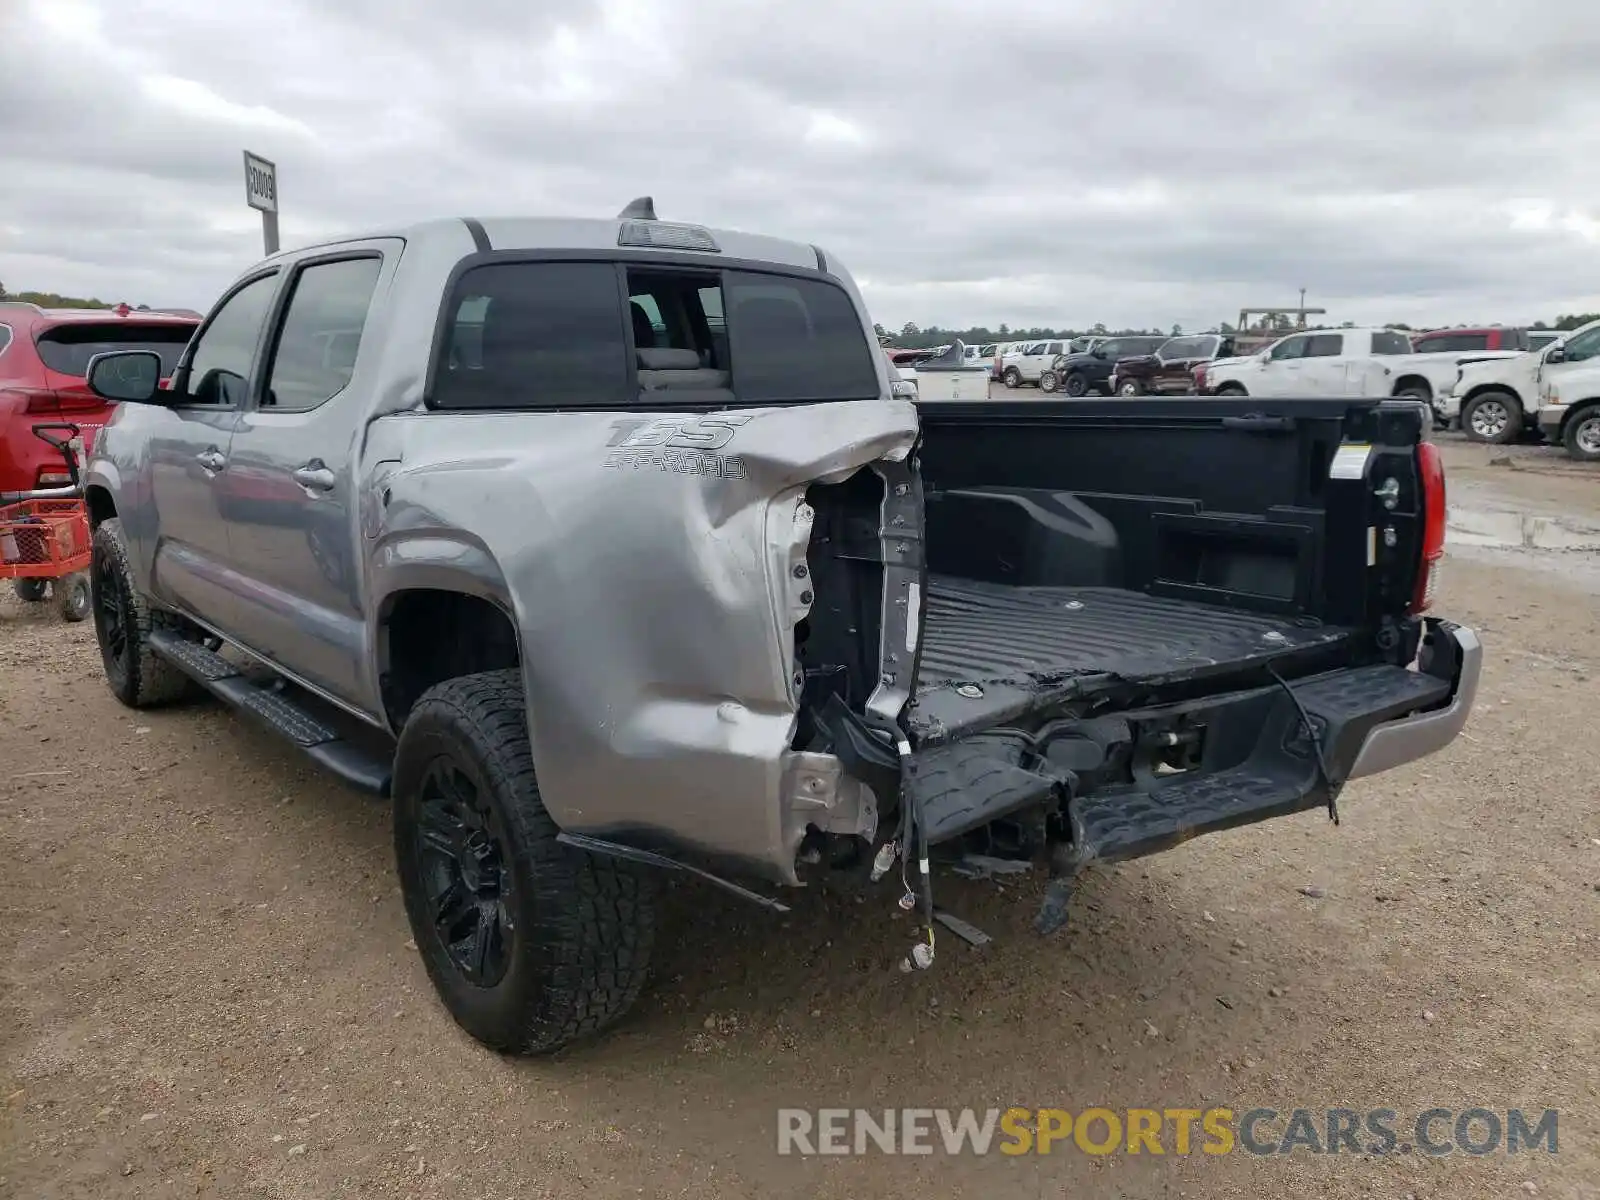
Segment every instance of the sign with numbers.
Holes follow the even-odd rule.
[[[247,204],[253,208],[274,214],[278,212],[278,196],[275,164],[245,150],[244,163]]]

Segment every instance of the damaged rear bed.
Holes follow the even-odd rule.
[[[1250,413],[1236,400],[921,405],[922,575],[911,599],[914,681],[898,724],[898,756],[867,719],[847,730],[848,695],[830,696],[822,723],[831,750],[878,795],[886,828],[949,852],[1031,858],[1044,851],[1063,880],[1088,862],[1143,856],[1200,834],[1324,805],[1332,812],[1346,780],[1440,748],[1466,719],[1479,661],[1471,633],[1423,616],[1432,560],[1425,555],[1430,505],[1442,512],[1442,478],[1429,498],[1418,412],[1373,401],[1281,401],[1279,414]],[[905,562],[890,505],[874,508],[859,480],[835,496],[813,494],[819,520],[811,552],[822,610],[836,605],[836,558],[850,560],[859,585],[872,535],[883,538],[885,575]],[[898,679],[899,657],[886,637],[883,680]],[[808,663],[808,679],[845,677],[833,664]]]

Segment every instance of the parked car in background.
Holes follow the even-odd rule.
[[[994,343],[983,345],[964,345],[964,359],[969,366],[986,366],[995,356],[997,347]]]
[[[1148,394],[1185,394],[1196,390],[1195,370],[1203,365],[1234,354],[1234,340],[1230,335],[1205,334],[1169,337],[1152,353],[1124,358],[1115,364],[1111,379],[1112,392],[1119,395],[1132,396]]]
[[[1564,338],[1564,332],[1557,330],[1528,330],[1527,337],[1529,350],[1540,350]]]
[[[1072,397],[1080,397],[1091,393],[1112,394],[1111,375],[1120,358],[1153,354],[1169,339],[1159,336],[1127,336],[1092,339],[1096,343],[1090,349],[1059,355],[1041,375],[1039,382],[1041,390],[1052,392],[1059,390]]]
[[[101,351],[151,350],[160,356],[163,377],[168,376],[199,322],[197,317],[129,309],[45,309],[30,303],[0,302],[0,493],[66,486],[70,483],[61,455],[31,432],[36,423],[70,423],[80,428],[85,457],[92,449],[98,432],[114,409],[87,388],[85,377],[89,360]]]
[[[1010,353],[1002,357],[1001,381],[1008,387],[1014,388],[1027,384],[1038,384],[1043,373],[1054,359],[1065,351],[1068,343],[1064,338],[1016,344]]]
[[[1456,380],[1434,403],[1436,422],[1448,427],[1458,424],[1469,440],[1497,444],[1511,443],[1525,434],[1543,432],[1541,388],[1579,370],[1590,369],[1600,357],[1600,320],[1567,333],[1556,345],[1508,358],[1466,358],[1459,366]]]
[[[1488,327],[1484,328],[1442,329],[1414,335],[1411,339],[1414,353],[1466,353],[1488,351],[1510,351],[1523,352],[1530,348],[1528,331],[1520,328]]]
[[[1537,423],[1546,437],[1563,445],[1570,456],[1581,461],[1600,462],[1600,328],[1588,326],[1581,341],[1576,335],[1545,352],[1542,376],[1539,383]]]
[[[1221,395],[1285,396],[1340,395],[1378,397],[1385,396],[1408,397],[1431,405],[1435,396],[1453,385],[1461,360],[1472,355],[1448,352],[1416,353],[1404,331],[1377,327],[1303,331],[1285,337],[1253,356],[1210,364],[1198,384],[1203,393]],[[1485,352],[1486,357],[1515,358],[1517,351]]]

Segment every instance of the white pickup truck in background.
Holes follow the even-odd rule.
[[[1545,374],[1540,384],[1537,420],[1542,433],[1549,439],[1563,445],[1571,458],[1586,462],[1600,462],[1600,356],[1586,360],[1569,371],[1559,371],[1553,368],[1568,365],[1564,362],[1552,363],[1546,360]]]
[[[1064,353],[1069,343],[1068,339],[1052,339],[1016,344],[1009,350],[1002,353],[1000,378],[1008,388],[1015,388],[1027,383],[1038,385],[1041,376],[1059,354]]]
[[[1461,364],[1454,384],[1434,400],[1436,418],[1448,426],[1458,423],[1469,440],[1498,444],[1511,443],[1533,428],[1545,429],[1541,390],[1577,372],[1593,369],[1600,360],[1600,320],[1568,332],[1557,343],[1504,360],[1470,356]]]
[[[1515,358],[1519,351],[1415,353],[1405,331],[1374,327],[1302,331],[1287,336],[1249,357],[1216,360],[1197,377],[1198,391],[1214,395],[1408,397],[1432,404],[1435,397],[1453,385],[1461,359]]]

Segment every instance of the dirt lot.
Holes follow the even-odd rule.
[[[910,978],[893,969],[907,942],[890,895],[870,905],[815,892],[780,920],[697,888],[676,891],[652,990],[613,1038],[545,1061],[504,1061],[465,1038],[436,1004],[408,934],[392,871],[385,809],[339,788],[243,721],[205,704],[140,715],[118,708],[104,688],[90,628],[0,602],[0,1196],[542,1197],[547,1196],[1011,1196],[1580,1197],[1600,1194],[1600,791],[1585,741],[1600,710],[1600,546],[1580,544],[1600,523],[1600,473],[1571,471],[1549,450],[1505,455],[1455,443],[1447,450],[1464,542],[1449,564],[1439,610],[1481,629],[1487,648],[1486,680],[1470,730],[1444,755],[1347,790],[1340,829],[1316,813],[1200,840],[1174,852],[1097,874],[1079,895],[1071,928],[1044,945],[1028,929],[1040,883],[948,885],[942,894],[1000,941],[981,954],[945,938],[936,970]],[[780,1159],[774,1151],[777,1108],[852,1106],[1257,1107],[1560,1109],[1559,1155],[1494,1156],[1089,1157],[1067,1146],[1048,1157]],[[1577,547],[1535,520],[1576,516]]]

